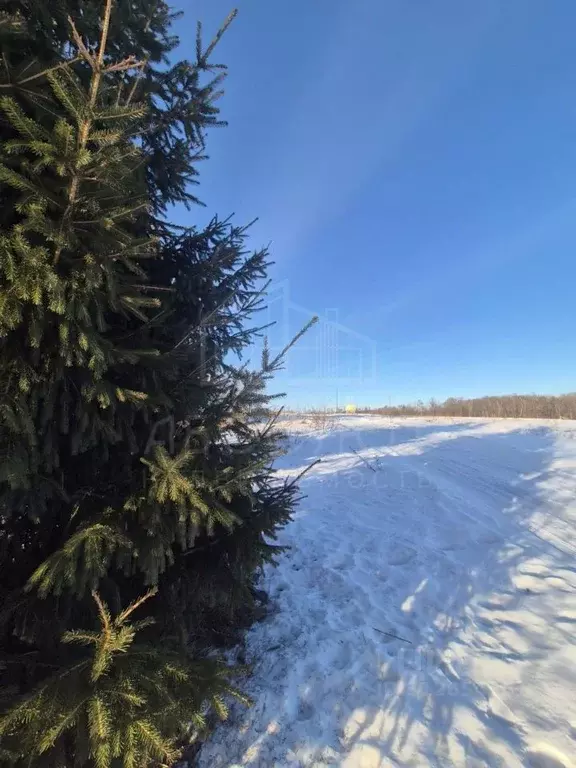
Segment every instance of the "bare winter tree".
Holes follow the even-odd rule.
[[[461,417],[569,419],[576,419],[576,392],[559,395],[516,394],[467,399],[450,397],[442,403],[432,398],[426,406],[421,400],[417,403],[361,409],[366,413],[375,413],[394,416],[425,416],[434,417],[438,416]]]

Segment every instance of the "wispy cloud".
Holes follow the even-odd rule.
[[[345,213],[350,200],[389,162],[403,152],[409,139],[441,108],[443,103],[465,79],[498,11],[499,3],[493,0],[472,4],[452,1],[431,5],[420,4],[407,12],[405,2],[374,2],[368,0],[339,4],[336,22],[331,23],[329,37],[317,61],[318,71],[303,83],[299,100],[288,105],[285,127],[270,145],[265,200],[255,199],[254,208],[260,211],[262,233],[273,235],[275,256],[280,259],[289,256],[311,234]],[[255,185],[251,195],[261,194]]]

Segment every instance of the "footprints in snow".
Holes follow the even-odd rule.
[[[416,550],[410,547],[401,545],[396,545],[388,555],[387,562],[393,566],[400,566],[408,564],[416,558]]]
[[[452,504],[445,512],[444,524],[438,515],[419,526],[421,518],[404,521],[402,515],[376,517],[370,525],[368,505],[341,510],[332,504],[329,515],[325,499],[320,525],[300,529],[309,542],[284,560],[287,585],[306,586],[309,603],[300,614],[305,626],[289,640],[307,662],[298,675],[288,666],[283,675],[307,682],[292,685],[294,722],[313,723],[318,719],[318,701],[329,700],[334,692],[348,706],[352,701],[374,708],[398,705],[425,690],[437,701],[461,699],[470,703],[469,716],[476,720],[480,742],[505,728],[517,754],[524,753],[526,736],[502,700],[484,693],[472,680],[466,662],[459,674],[445,660],[448,643],[458,643],[492,669],[531,668],[545,651],[547,636],[555,625],[571,633],[576,614],[567,604],[547,622],[535,616],[527,623],[521,611],[551,594],[570,593],[576,586],[576,571],[550,567],[536,558],[527,562],[521,548],[506,549],[502,565],[492,554],[502,550],[503,534],[478,525],[473,540],[463,540]],[[525,752],[525,768],[576,768],[562,754],[547,746],[538,745]],[[502,575],[506,570],[507,591],[490,594],[490,584],[499,577],[486,569],[485,562],[492,562]],[[438,656],[425,656],[436,643]],[[301,588],[293,597],[303,599]]]

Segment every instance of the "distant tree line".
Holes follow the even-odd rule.
[[[525,418],[561,419],[576,419],[576,392],[560,395],[518,394],[491,396],[467,399],[451,397],[441,403],[433,399],[427,402],[421,401],[411,404],[371,408],[361,408],[358,412],[397,416],[433,416],[478,417]]]

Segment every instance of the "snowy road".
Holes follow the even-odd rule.
[[[515,420],[390,419],[386,417],[349,417],[340,419],[330,431],[310,433],[310,428],[295,422],[292,452],[283,461],[283,473],[295,474],[317,457],[322,459],[302,481],[303,499],[293,522],[282,532],[280,542],[293,546],[275,570],[266,571],[265,582],[276,610],[249,632],[247,651],[255,672],[245,687],[254,700],[252,709],[233,709],[232,725],[222,724],[199,758],[202,768],[223,766],[385,768],[396,766],[477,768],[487,766],[558,768],[576,765],[576,423]]]

